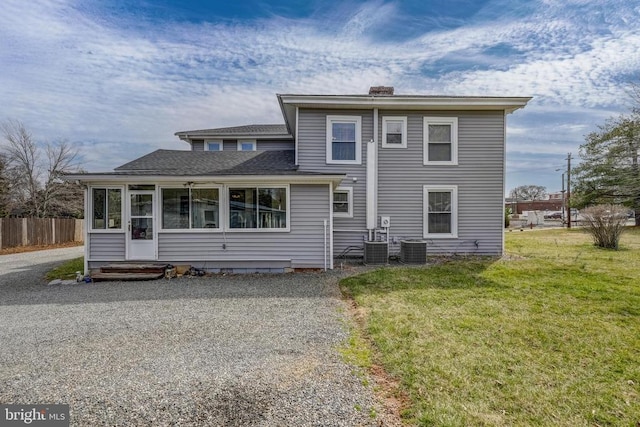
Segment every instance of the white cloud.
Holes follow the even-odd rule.
[[[529,14],[468,23],[456,29],[427,32],[409,41],[379,40],[375,29],[401,15],[399,3],[368,2],[352,10],[339,9],[342,16],[332,21],[296,20],[274,17],[247,25],[240,23],[148,23],[92,14],[84,2],[7,0],[0,11],[0,53],[0,96],[7,101],[0,106],[0,118],[21,119],[42,138],[59,137],[81,142],[88,170],[111,168],[153,148],[186,148],[173,135],[174,131],[260,122],[282,122],[274,93],[365,93],[370,85],[391,84],[401,93],[425,93],[483,95],[534,95],[532,105],[510,117],[510,150],[556,154],[568,148],[575,149],[593,124],[622,109],[620,79],[640,68],[640,27],[637,6],[620,2],[548,2],[537,4]],[[532,134],[553,142],[533,143]],[[108,153],[119,150],[126,159]],[[582,113],[568,117],[567,111]]]

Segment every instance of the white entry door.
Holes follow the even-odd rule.
[[[129,213],[127,240],[129,260],[150,260],[155,259],[154,207],[154,192],[150,191],[129,191],[128,208],[128,215]]]

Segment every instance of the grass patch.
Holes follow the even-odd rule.
[[[351,365],[363,369],[369,369],[372,365],[372,353],[369,345],[362,336],[362,333],[359,329],[351,328],[349,332],[349,337],[338,349],[344,360]]]
[[[507,250],[513,260],[479,259],[457,260],[426,268],[385,268],[343,280],[341,287],[365,311],[364,330],[375,346],[375,359],[380,360],[388,372],[399,380],[403,391],[409,396],[410,404],[404,415],[409,423],[419,425],[458,426],[548,425],[563,426],[624,425],[635,426],[640,419],[640,228],[633,228],[623,235],[619,252],[594,248],[589,236],[578,230],[552,230],[506,234]]]
[[[57,267],[53,269],[46,274],[46,279],[48,280],[61,279],[65,280],[70,279],[75,279],[77,271],[84,272],[84,257],[79,257],[65,262]]]

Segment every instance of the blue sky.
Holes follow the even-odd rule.
[[[640,3],[634,1],[545,0],[329,1],[217,1],[3,0],[0,12],[0,120],[20,119],[40,141],[66,139],[78,146],[85,170],[106,171],[157,148],[188,149],[174,135],[174,131],[255,123],[282,123],[275,93],[366,93],[370,85],[391,85],[401,94],[534,96],[528,107],[508,116],[507,190],[521,184],[545,185],[551,192],[560,189],[560,171],[568,151],[576,155],[585,135],[609,117],[627,111],[631,104],[624,87],[630,81],[640,81]]]

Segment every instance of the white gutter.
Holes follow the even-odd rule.
[[[239,139],[258,140],[273,140],[286,139],[291,140],[293,139],[292,135],[286,134],[213,134],[175,134],[180,140],[190,142],[194,140],[209,140],[213,139],[218,140],[235,140]]]
[[[177,183],[175,182],[200,184],[205,183],[209,184],[234,183],[252,183],[260,184],[265,182],[274,183],[307,184],[305,183],[320,184],[325,184],[330,183],[337,187],[346,176],[343,174],[309,175],[298,175],[294,174],[288,175],[241,175],[207,176],[199,175],[195,176],[175,175],[151,175],[96,173],[98,174],[71,174],[63,176],[63,179],[69,181],[78,181],[82,183],[98,183],[102,184],[107,183]]]
[[[525,106],[532,97],[471,97],[439,96],[405,96],[401,95],[387,96],[343,95],[292,95],[278,95],[282,105],[288,104],[294,106],[305,106],[309,107],[316,106],[320,108],[368,108],[401,109],[442,110],[505,110],[508,114]]]

